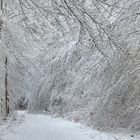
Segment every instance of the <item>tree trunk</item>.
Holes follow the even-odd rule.
[[[8,67],[7,66],[8,62],[8,58],[6,56],[5,65],[5,103],[6,117],[9,113],[9,100],[8,87]]]
[[[3,9],[3,0],[1,0],[1,4],[0,2],[1,6],[1,12]]]
[[[8,87],[8,69],[7,65],[8,63],[8,59],[6,55],[5,64],[5,117],[8,116],[9,112],[9,100]],[[3,12],[4,7],[3,9],[4,0],[0,0],[0,9],[3,14],[4,10]],[[0,36],[1,38],[1,34],[2,26],[3,22],[1,18],[0,21]]]

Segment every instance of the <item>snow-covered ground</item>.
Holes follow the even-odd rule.
[[[104,133],[87,128],[79,124],[77,124],[60,119],[55,119],[45,115],[36,115],[25,113],[27,112],[18,111],[15,116],[14,114],[7,123],[0,125],[0,140],[140,140],[140,136],[137,136],[131,137],[130,134],[124,135],[118,134]]]

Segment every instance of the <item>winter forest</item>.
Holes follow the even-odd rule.
[[[140,140],[140,0],[0,0],[0,140]]]

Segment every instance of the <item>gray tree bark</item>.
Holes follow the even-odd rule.
[[[8,67],[7,66],[8,62],[8,58],[6,56],[5,65],[5,106],[6,112],[6,116],[8,116],[9,112],[9,100],[8,87]]]
[[[3,0],[1,0],[0,2],[1,12],[3,9]]]

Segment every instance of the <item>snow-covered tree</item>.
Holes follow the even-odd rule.
[[[51,114],[55,114],[79,121],[99,127],[126,127],[138,129],[139,115],[139,29],[139,8],[140,2],[137,0],[128,1],[124,0],[42,0],[6,0],[4,3],[4,8],[0,18],[1,39],[1,50],[6,53],[1,52],[0,64],[0,72],[1,76],[4,77],[4,66],[5,56],[8,56],[8,87],[10,98],[10,106],[11,110],[18,109],[23,105],[27,105],[29,102],[28,110],[32,112],[35,111],[45,111]],[[4,87],[3,78],[1,79],[1,90],[0,94],[2,98],[4,94]]]

